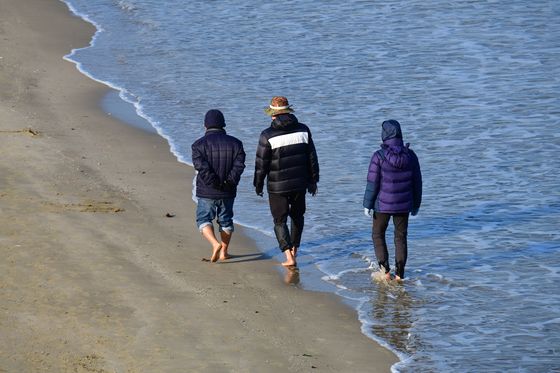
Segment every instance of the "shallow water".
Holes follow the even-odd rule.
[[[153,0],[67,0],[76,12],[95,23],[99,30],[91,48],[76,51],[69,57],[87,74],[122,91],[121,96],[134,105],[168,141],[180,161],[190,163],[190,144],[203,133],[202,122],[205,111],[217,107],[225,113],[228,132],[243,140],[249,158],[237,203],[237,221],[273,236],[267,201],[256,197],[251,187],[254,156],[259,132],[269,124],[262,110],[272,95],[286,95],[295,108],[297,117],[312,128],[321,166],[320,194],[309,202],[302,253],[306,258],[300,272],[316,265],[340,295],[357,307],[364,333],[398,353],[402,361],[392,368],[399,372],[492,371],[548,372],[560,370],[560,255],[560,159],[560,4],[556,1],[487,1],[458,3],[438,1],[289,1],[278,15],[278,6],[254,1],[166,1],[164,6]],[[380,142],[380,123],[389,117],[401,121],[405,139],[420,157],[424,180],[424,197],[420,215],[410,220],[407,280],[401,286],[371,280],[375,269],[369,220],[363,216],[361,207],[368,161]],[[277,252],[269,239],[264,250]]]

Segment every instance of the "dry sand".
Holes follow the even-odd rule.
[[[108,89],[79,73],[74,65],[61,58],[72,49],[87,45],[95,29],[70,13],[64,4],[56,0],[0,0],[0,372],[387,372],[397,357],[362,334],[354,311],[340,303],[334,295],[307,291],[284,284],[276,261],[262,257],[255,245],[238,228],[229,251],[240,256],[230,264],[212,264],[200,261],[211,252],[195,228],[191,188],[193,169],[176,161],[164,139],[121,123],[99,110],[99,101]]]

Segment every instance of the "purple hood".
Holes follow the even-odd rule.
[[[394,138],[392,139],[385,140],[381,146],[383,150],[385,160],[392,166],[399,169],[403,169],[407,168],[411,161],[410,153],[408,148],[409,144],[404,145],[402,139]]]

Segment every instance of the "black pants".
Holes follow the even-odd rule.
[[[384,268],[386,273],[390,272],[389,260],[389,256],[386,242],[385,235],[391,216],[393,217],[394,231],[395,259],[396,273],[401,279],[404,278],[404,270],[407,259],[407,234],[409,215],[408,213],[400,214],[391,214],[375,212],[373,222],[373,231],[372,235],[374,246],[376,256],[380,267]]]
[[[274,231],[281,251],[283,252],[294,247],[299,248],[304,225],[304,214],[306,209],[305,196],[305,190],[283,194],[279,193],[269,193],[269,203],[274,222]],[[288,215],[291,220],[291,230],[288,229],[287,221]]]

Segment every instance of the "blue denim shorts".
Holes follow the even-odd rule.
[[[199,230],[201,230],[206,226],[213,225],[212,221],[216,218],[220,231],[225,231],[229,233],[234,232],[233,217],[233,211],[234,199],[214,199],[198,198],[198,203],[196,213],[196,220]]]

